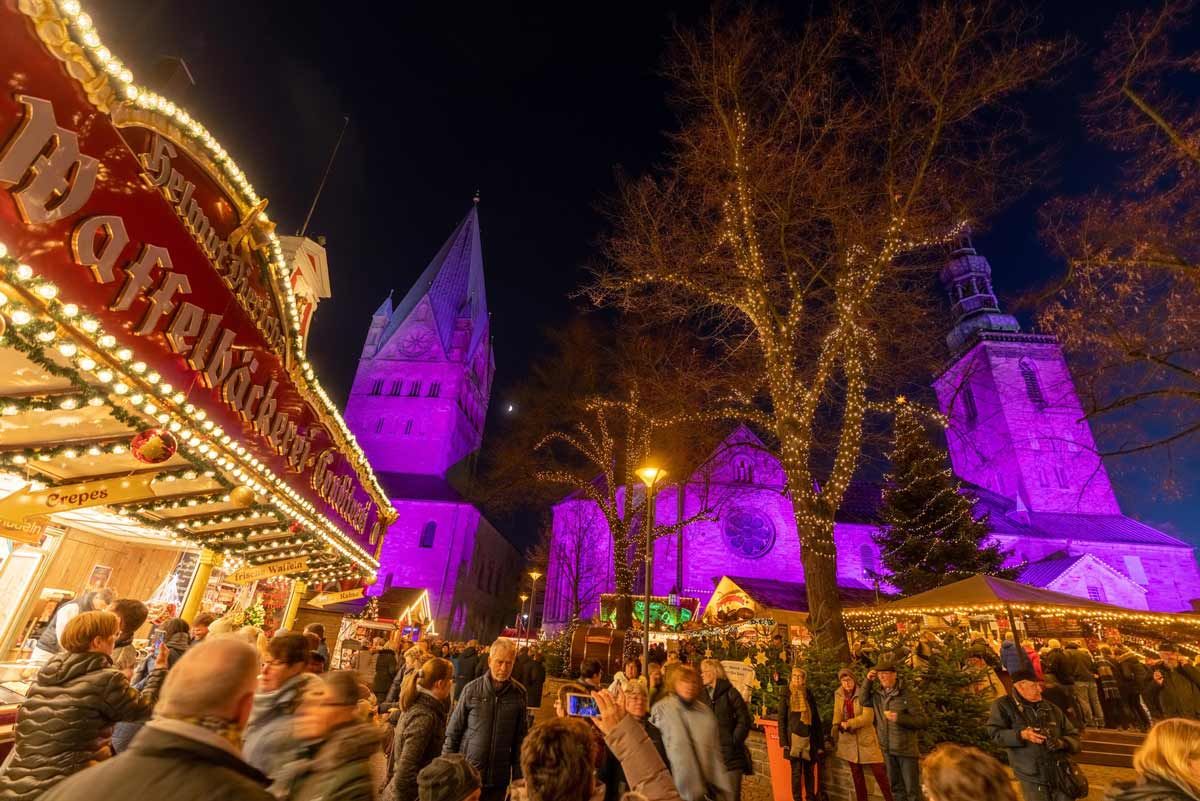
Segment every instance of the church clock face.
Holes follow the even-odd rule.
[[[759,510],[747,507],[734,507],[724,518],[724,534],[727,545],[734,553],[746,558],[758,558],[769,552],[774,545],[776,534],[774,525],[769,517]]]
[[[399,344],[399,348],[402,354],[411,358],[418,358],[426,355],[431,350],[434,343],[434,335],[428,328],[415,328],[404,334]]]

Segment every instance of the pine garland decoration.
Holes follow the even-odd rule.
[[[891,471],[885,482],[881,519],[884,525],[873,537],[881,550],[880,559],[882,568],[875,577],[892,584],[904,595],[912,595],[980,573],[1003,578],[1014,578],[1016,570],[1002,568],[1009,555],[996,544],[988,542],[989,528],[986,514],[977,520],[973,510],[978,499],[966,492],[951,470],[946,450],[931,440],[918,415],[917,406],[901,399],[896,406],[893,447],[890,455]]]

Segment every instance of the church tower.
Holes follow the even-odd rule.
[[[955,323],[947,337],[952,360],[933,384],[942,411],[951,420],[946,435],[955,472],[964,479],[1015,501],[1017,511],[1082,514],[1120,514],[1118,503],[1086,420],[1060,346],[1055,337],[1021,332],[1017,319],[1002,312],[991,285],[991,269],[987,259],[977,254],[968,239],[951,254],[940,278],[948,291]]]
[[[346,410],[346,418],[377,473],[446,478],[452,469],[480,448],[494,370],[489,328],[477,205],[472,207],[409,291],[397,304],[389,294],[372,316]]]

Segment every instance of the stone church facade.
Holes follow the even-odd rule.
[[[399,515],[384,539],[377,581],[367,592],[375,596],[392,587],[428,588],[437,634],[455,639],[492,638],[508,623],[521,566],[519,553],[461,493],[473,477],[473,460],[481,445],[494,370],[485,287],[478,209],[473,206],[409,291],[397,304],[388,296],[372,317],[344,415]]]
[[[1187,612],[1200,597],[1200,574],[1191,544],[1123,515],[1087,422],[1061,348],[1053,337],[1022,332],[1015,318],[1001,312],[992,288],[990,264],[968,244],[952,253],[942,273],[956,321],[947,338],[951,358],[932,384],[942,412],[948,416],[947,443],[954,471],[978,497],[977,512],[988,514],[992,537],[1012,553],[1011,563],[1024,565],[1018,581],[1134,609]],[[738,427],[685,483],[663,487],[657,498],[656,522],[664,526],[711,509],[709,517],[655,543],[652,579],[654,594],[696,597],[703,609],[722,575],[804,583],[798,540],[779,462],[747,427]],[[598,613],[601,593],[613,590],[611,537],[592,501],[570,495],[553,507],[554,543],[547,577],[544,622],[551,631],[568,623],[576,609],[585,620]],[[882,487],[857,482],[851,486],[835,524],[839,584],[851,589],[872,590],[871,572],[879,568],[879,550],[873,541]]]

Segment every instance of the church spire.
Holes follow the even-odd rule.
[[[986,258],[979,256],[973,246],[970,236],[970,229],[966,227],[956,249],[950,253],[947,263],[941,272],[941,280],[948,292],[955,323],[947,336],[947,342],[952,352],[956,351],[979,330],[1014,332],[1021,330],[1019,324],[1013,316],[1001,312],[991,281],[991,268]]]

